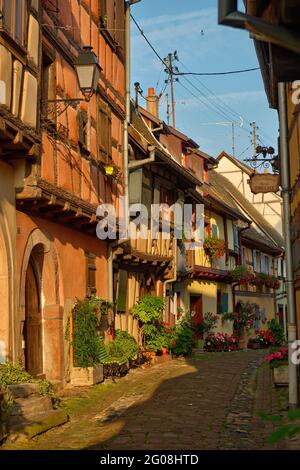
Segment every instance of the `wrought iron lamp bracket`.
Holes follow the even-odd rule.
[[[73,104],[78,104],[82,101],[86,101],[85,99],[79,98],[75,98],[73,99],[67,99],[47,100],[42,102],[42,113],[51,119],[51,118],[54,119],[64,113],[68,108],[70,106]]]
[[[271,167],[272,167],[274,173],[279,173],[279,155],[274,155],[275,151],[272,147],[266,148],[268,147],[257,147],[256,152],[257,150],[257,155],[250,159],[246,159],[244,160],[245,162],[250,164],[250,165],[254,170],[255,171],[260,168],[267,169]],[[259,154],[263,156],[263,158],[258,158]],[[268,158],[267,155],[271,155]]]

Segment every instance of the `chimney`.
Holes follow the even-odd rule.
[[[156,94],[155,96],[155,92],[154,88],[149,88],[148,91],[148,95],[146,98],[147,107],[147,111],[152,114],[156,117],[158,118],[159,116],[159,98]]]

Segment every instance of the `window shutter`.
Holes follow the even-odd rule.
[[[107,0],[100,0],[100,17],[102,17],[102,20],[107,14]]]
[[[257,255],[256,250],[253,250],[253,265],[254,271],[257,271]]]
[[[118,1],[118,5],[116,9],[116,40],[119,45],[123,50],[125,46],[125,9],[124,2],[123,0],[119,2]]]
[[[217,226],[216,224],[212,224],[211,228],[212,234],[212,236],[217,238],[218,234]]]
[[[260,264],[260,272],[265,273],[266,271],[266,259],[265,255],[262,255],[261,253]]]
[[[128,274],[127,271],[121,270],[119,272],[119,279],[118,296],[118,300],[117,311],[120,312],[125,312],[126,310],[127,287]]]
[[[234,247],[234,251],[237,252],[239,251],[239,243],[238,228],[236,224],[233,224],[233,231]]]
[[[268,273],[271,274],[272,274],[272,259],[269,255],[268,260]]]
[[[80,144],[84,145],[84,135],[83,128],[84,124],[83,120],[83,116],[80,110],[77,115],[78,129],[78,137]]]
[[[116,35],[115,28],[115,0],[107,0],[106,8],[107,10],[107,29],[109,33],[114,40]]]
[[[261,317],[262,322],[266,322],[267,318],[266,314],[266,310],[265,306],[262,310]]]
[[[222,313],[228,313],[229,299],[228,293],[222,293]]]
[[[111,141],[111,111],[108,104],[103,100],[99,97],[98,102],[99,100],[98,111],[98,131],[97,135],[98,137],[99,159],[104,162],[107,162],[110,157],[111,159],[111,146],[112,148]]]
[[[260,317],[259,306],[257,305],[255,305],[255,331],[259,331],[260,329]]]
[[[87,272],[87,297],[89,297],[95,294],[96,294],[96,256],[92,254],[88,253],[86,254]]]

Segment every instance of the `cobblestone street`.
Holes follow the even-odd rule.
[[[92,389],[81,392],[80,396],[64,398],[64,404],[70,415],[69,423],[27,443],[6,444],[6,449],[120,449],[185,449],[268,449],[267,440],[271,430],[269,423],[265,424],[257,415],[259,411],[273,412],[277,411],[277,402],[271,399],[273,394],[270,379],[270,370],[263,365],[258,369],[265,354],[263,351],[247,351],[243,352],[200,354],[188,360],[179,359],[149,368],[142,368],[131,372],[128,376],[113,383],[100,384]]]

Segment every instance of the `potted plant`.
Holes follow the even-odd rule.
[[[208,257],[211,264],[215,259],[219,259],[223,257],[225,255],[227,248],[226,242],[222,239],[209,234],[204,240],[203,245],[204,251],[206,256]]]
[[[272,369],[272,374],[273,382],[275,386],[287,386],[289,381],[288,378],[288,348],[283,346],[278,350],[271,352],[265,359],[269,364],[271,371]]]
[[[253,282],[256,282],[256,278],[255,274],[250,271],[246,266],[242,265],[241,265],[230,271],[230,276],[232,280],[232,282],[237,283],[237,284],[247,286],[248,284],[252,284],[253,286]]]
[[[100,333],[101,327],[101,310],[100,306],[104,300],[93,297],[82,300],[77,300],[72,311],[72,317],[69,322],[67,328],[67,334],[70,338],[70,342],[73,349],[73,362],[70,373],[71,384],[75,386],[82,386],[91,385],[103,381],[103,367],[101,363],[101,358],[103,351],[103,338]]]

